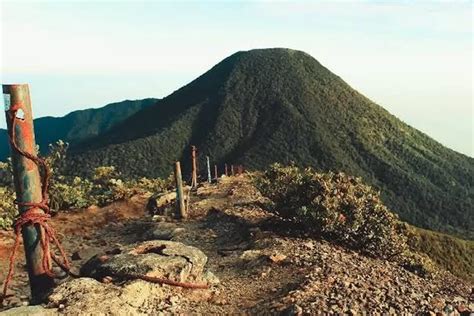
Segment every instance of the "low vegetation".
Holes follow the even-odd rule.
[[[124,181],[121,176],[120,172],[113,166],[103,166],[95,168],[93,176],[89,178],[83,178],[76,176],[65,176],[63,172],[64,166],[64,162],[67,152],[68,144],[62,141],[58,141],[54,145],[50,145],[49,152],[46,160],[52,172],[52,177],[50,183],[50,205],[52,212],[66,211],[71,209],[84,208],[93,205],[103,206],[118,200],[126,199],[136,194],[142,194],[147,192],[154,193],[164,191],[172,186],[171,178],[166,179],[154,178],[147,178],[143,177],[138,179]],[[10,227],[18,213],[17,208],[14,204],[15,194],[13,190],[11,167],[10,163],[0,163],[0,229],[5,229]]]
[[[407,231],[409,236],[408,241],[410,248],[417,252],[428,256],[438,265],[450,271],[454,274],[471,282],[474,282],[474,241],[468,240],[464,240],[445,234],[410,226]]]
[[[278,164],[272,164],[256,182],[258,187],[264,196],[268,197],[272,202],[271,210],[283,218],[292,220],[303,225],[309,230],[328,239],[333,240],[370,255],[385,258],[390,258],[404,252],[406,247],[406,241],[402,232],[404,228],[403,224],[394,213],[390,212],[382,203],[378,192],[363,183],[360,178],[356,178],[342,173],[317,173],[312,168],[301,169],[293,165],[285,166]]]
[[[428,276],[436,271],[436,264],[463,278],[471,280],[474,273],[474,242],[460,239],[447,235],[413,227],[403,222],[381,202],[379,193],[358,178],[341,173],[319,173],[310,168],[302,169],[293,165],[285,166],[273,164],[266,171],[255,176],[255,183],[263,195],[269,198],[271,202],[268,209],[282,218],[297,223],[316,236],[340,243],[350,248],[374,257],[379,257],[398,261],[404,268],[423,277]]]

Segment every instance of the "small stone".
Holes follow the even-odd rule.
[[[465,306],[466,305],[461,304],[456,306],[456,310],[460,313],[463,313],[471,311]]]
[[[158,222],[165,222],[166,220],[166,216],[156,215],[155,214],[152,218],[153,221]]]
[[[276,253],[269,256],[270,261],[272,261],[274,263],[279,263],[285,260],[288,257],[285,255],[280,253]]]
[[[454,312],[454,307],[450,304],[446,304],[444,308],[443,309],[444,312],[449,315],[450,314]]]
[[[180,299],[176,296],[171,296],[169,299],[170,304],[173,305],[177,304],[179,300]]]
[[[211,302],[216,305],[227,305],[228,303],[226,299],[218,297],[214,297]]]
[[[299,316],[303,314],[303,310],[302,309],[299,305],[295,304],[291,305],[284,310],[282,311],[281,315],[286,316]]]
[[[262,254],[260,250],[246,250],[241,254],[240,259],[247,260],[254,260],[259,258],[263,255]]]
[[[203,279],[205,279],[209,284],[216,285],[220,283],[220,281],[218,277],[215,274],[210,271],[207,271],[203,273]]]

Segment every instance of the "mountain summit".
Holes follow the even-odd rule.
[[[69,164],[86,171],[100,165],[114,165],[126,175],[166,176],[170,173],[173,161],[180,160],[187,165],[190,144],[197,145],[202,156],[209,155],[212,161],[222,166],[224,162],[244,165],[247,169],[260,169],[274,162],[288,163],[292,161],[299,165],[310,166],[320,170],[339,170],[363,177],[365,181],[381,189],[384,201],[405,220],[419,226],[453,233],[473,238],[474,215],[473,190],[474,159],[448,149],[421,132],[407,125],[359,93],[309,55],[300,51],[276,48],[238,52],[225,59],[200,77],[153,105],[145,108],[102,135],[75,147]]]

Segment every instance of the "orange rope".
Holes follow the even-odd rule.
[[[42,263],[42,267],[46,274],[51,277],[55,277],[51,270],[52,265],[51,259],[69,273],[70,265],[65,252],[56,236],[56,231],[46,223],[51,218],[50,213],[48,192],[49,180],[51,176],[51,172],[45,161],[40,157],[24,151],[19,148],[15,139],[15,134],[17,121],[16,114],[19,109],[19,105],[15,105],[9,111],[9,117],[11,121],[11,128],[9,134],[9,139],[12,149],[22,156],[34,162],[43,171],[41,191],[42,191],[42,199],[40,203],[28,202],[22,202],[14,201],[18,206],[27,208],[16,220],[13,226],[14,227],[15,239],[14,246],[10,256],[8,273],[4,284],[2,297],[0,297],[0,304],[7,296],[8,286],[13,277],[14,271],[14,260],[19,247],[22,228],[28,225],[37,225],[42,228],[40,235],[40,244],[43,254]],[[50,247],[50,242],[56,246],[60,253],[62,262],[55,256]],[[44,211],[38,213],[38,208]]]

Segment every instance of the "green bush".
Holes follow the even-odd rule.
[[[0,229],[5,229],[11,227],[11,226],[18,211],[16,205],[13,203],[15,198],[15,194],[10,188],[4,187],[0,187]]]
[[[65,178],[59,178],[63,181],[56,181],[50,188],[50,208],[55,211],[72,209],[77,208],[83,208],[97,203],[96,198],[92,195],[93,183],[86,179],[82,179],[79,177],[74,177],[71,182]]]
[[[369,255],[388,258],[401,254],[406,249],[406,240],[403,233],[404,227],[396,215],[388,210],[381,202],[379,193],[362,182],[360,178],[356,178],[342,173],[317,173],[312,168],[301,169],[293,165],[285,167],[278,164],[274,164],[260,176],[256,178],[256,184],[262,194],[270,199],[273,203],[270,209],[283,218],[290,219],[303,225],[309,230],[325,238],[339,242]]]
[[[135,194],[142,194],[147,192],[154,193],[163,191],[170,187],[173,183],[171,177],[165,180],[158,178],[152,179],[146,178],[142,178],[135,180],[123,180],[119,171],[114,166],[102,166],[95,168],[91,179],[68,176],[64,176],[64,164],[68,148],[68,144],[60,140],[49,146],[49,154],[45,159],[51,171],[51,178],[49,184],[50,207],[53,212],[65,211],[71,209],[84,208],[93,205],[103,206],[118,200],[126,199]],[[10,228],[17,213],[17,208],[14,204],[15,195],[13,189],[11,166],[10,162],[4,163],[0,161],[0,229]]]

